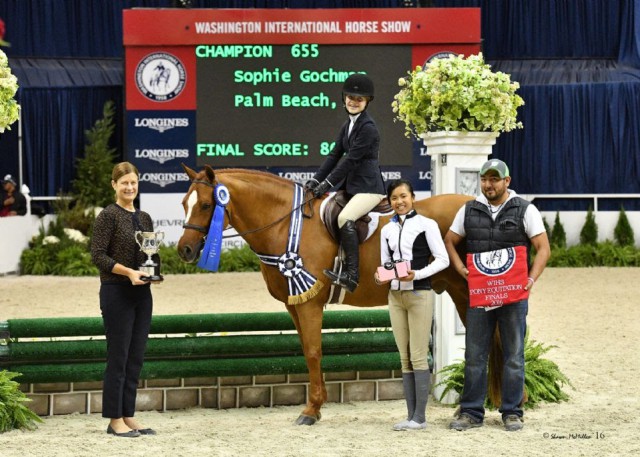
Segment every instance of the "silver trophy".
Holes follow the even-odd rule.
[[[164,238],[164,232],[153,232],[135,231],[135,238],[136,242],[139,246],[141,251],[147,255],[147,260],[137,268],[142,272],[146,273],[146,277],[141,277],[142,280],[147,281],[162,281],[163,277],[160,273],[160,265],[152,260],[152,256],[158,252],[161,243]]]

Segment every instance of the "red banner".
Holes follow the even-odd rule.
[[[524,289],[528,280],[528,267],[527,250],[524,245],[492,251],[472,254],[467,254],[467,267],[469,271],[468,279],[470,307],[486,307],[508,305],[528,298],[529,291]]]
[[[480,31],[480,8],[369,8],[347,9],[141,9],[123,10],[124,46],[164,45],[245,44],[255,43],[282,44],[306,43],[327,44],[421,44],[425,43],[449,45],[471,44],[478,47],[481,40]]]

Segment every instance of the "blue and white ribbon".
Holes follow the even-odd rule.
[[[259,258],[264,264],[278,267],[279,271],[288,279],[288,290],[289,296],[298,296],[304,294],[313,288],[316,283],[317,278],[304,269],[303,259],[298,254],[303,221],[302,210],[302,204],[304,197],[304,190],[300,185],[295,184],[294,188],[293,209],[289,229],[286,252],[280,256],[272,255],[257,254]]]
[[[217,184],[214,190],[214,197],[216,205],[204,247],[197,266],[204,269],[214,272],[218,270],[220,258],[223,235],[222,236],[223,228],[225,207],[230,202],[230,196],[227,187],[222,184]]]

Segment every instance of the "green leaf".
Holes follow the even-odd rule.
[[[30,401],[19,388],[19,384],[12,379],[20,375],[20,373],[9,372],[3,369],[0,373],[0,433],[15,429],[23,429],[32,430],[37,428],[37,423],[42,422],[41,418],[27,407],[25,403]]]

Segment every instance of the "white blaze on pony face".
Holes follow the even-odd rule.
[[[185,219],[185,223],[189,223],[190,218],[194,207],[197,202],[198,198],[197,191],[193,190],[189,195],[189,196],[186,201],[187,207],[187,211]]]

